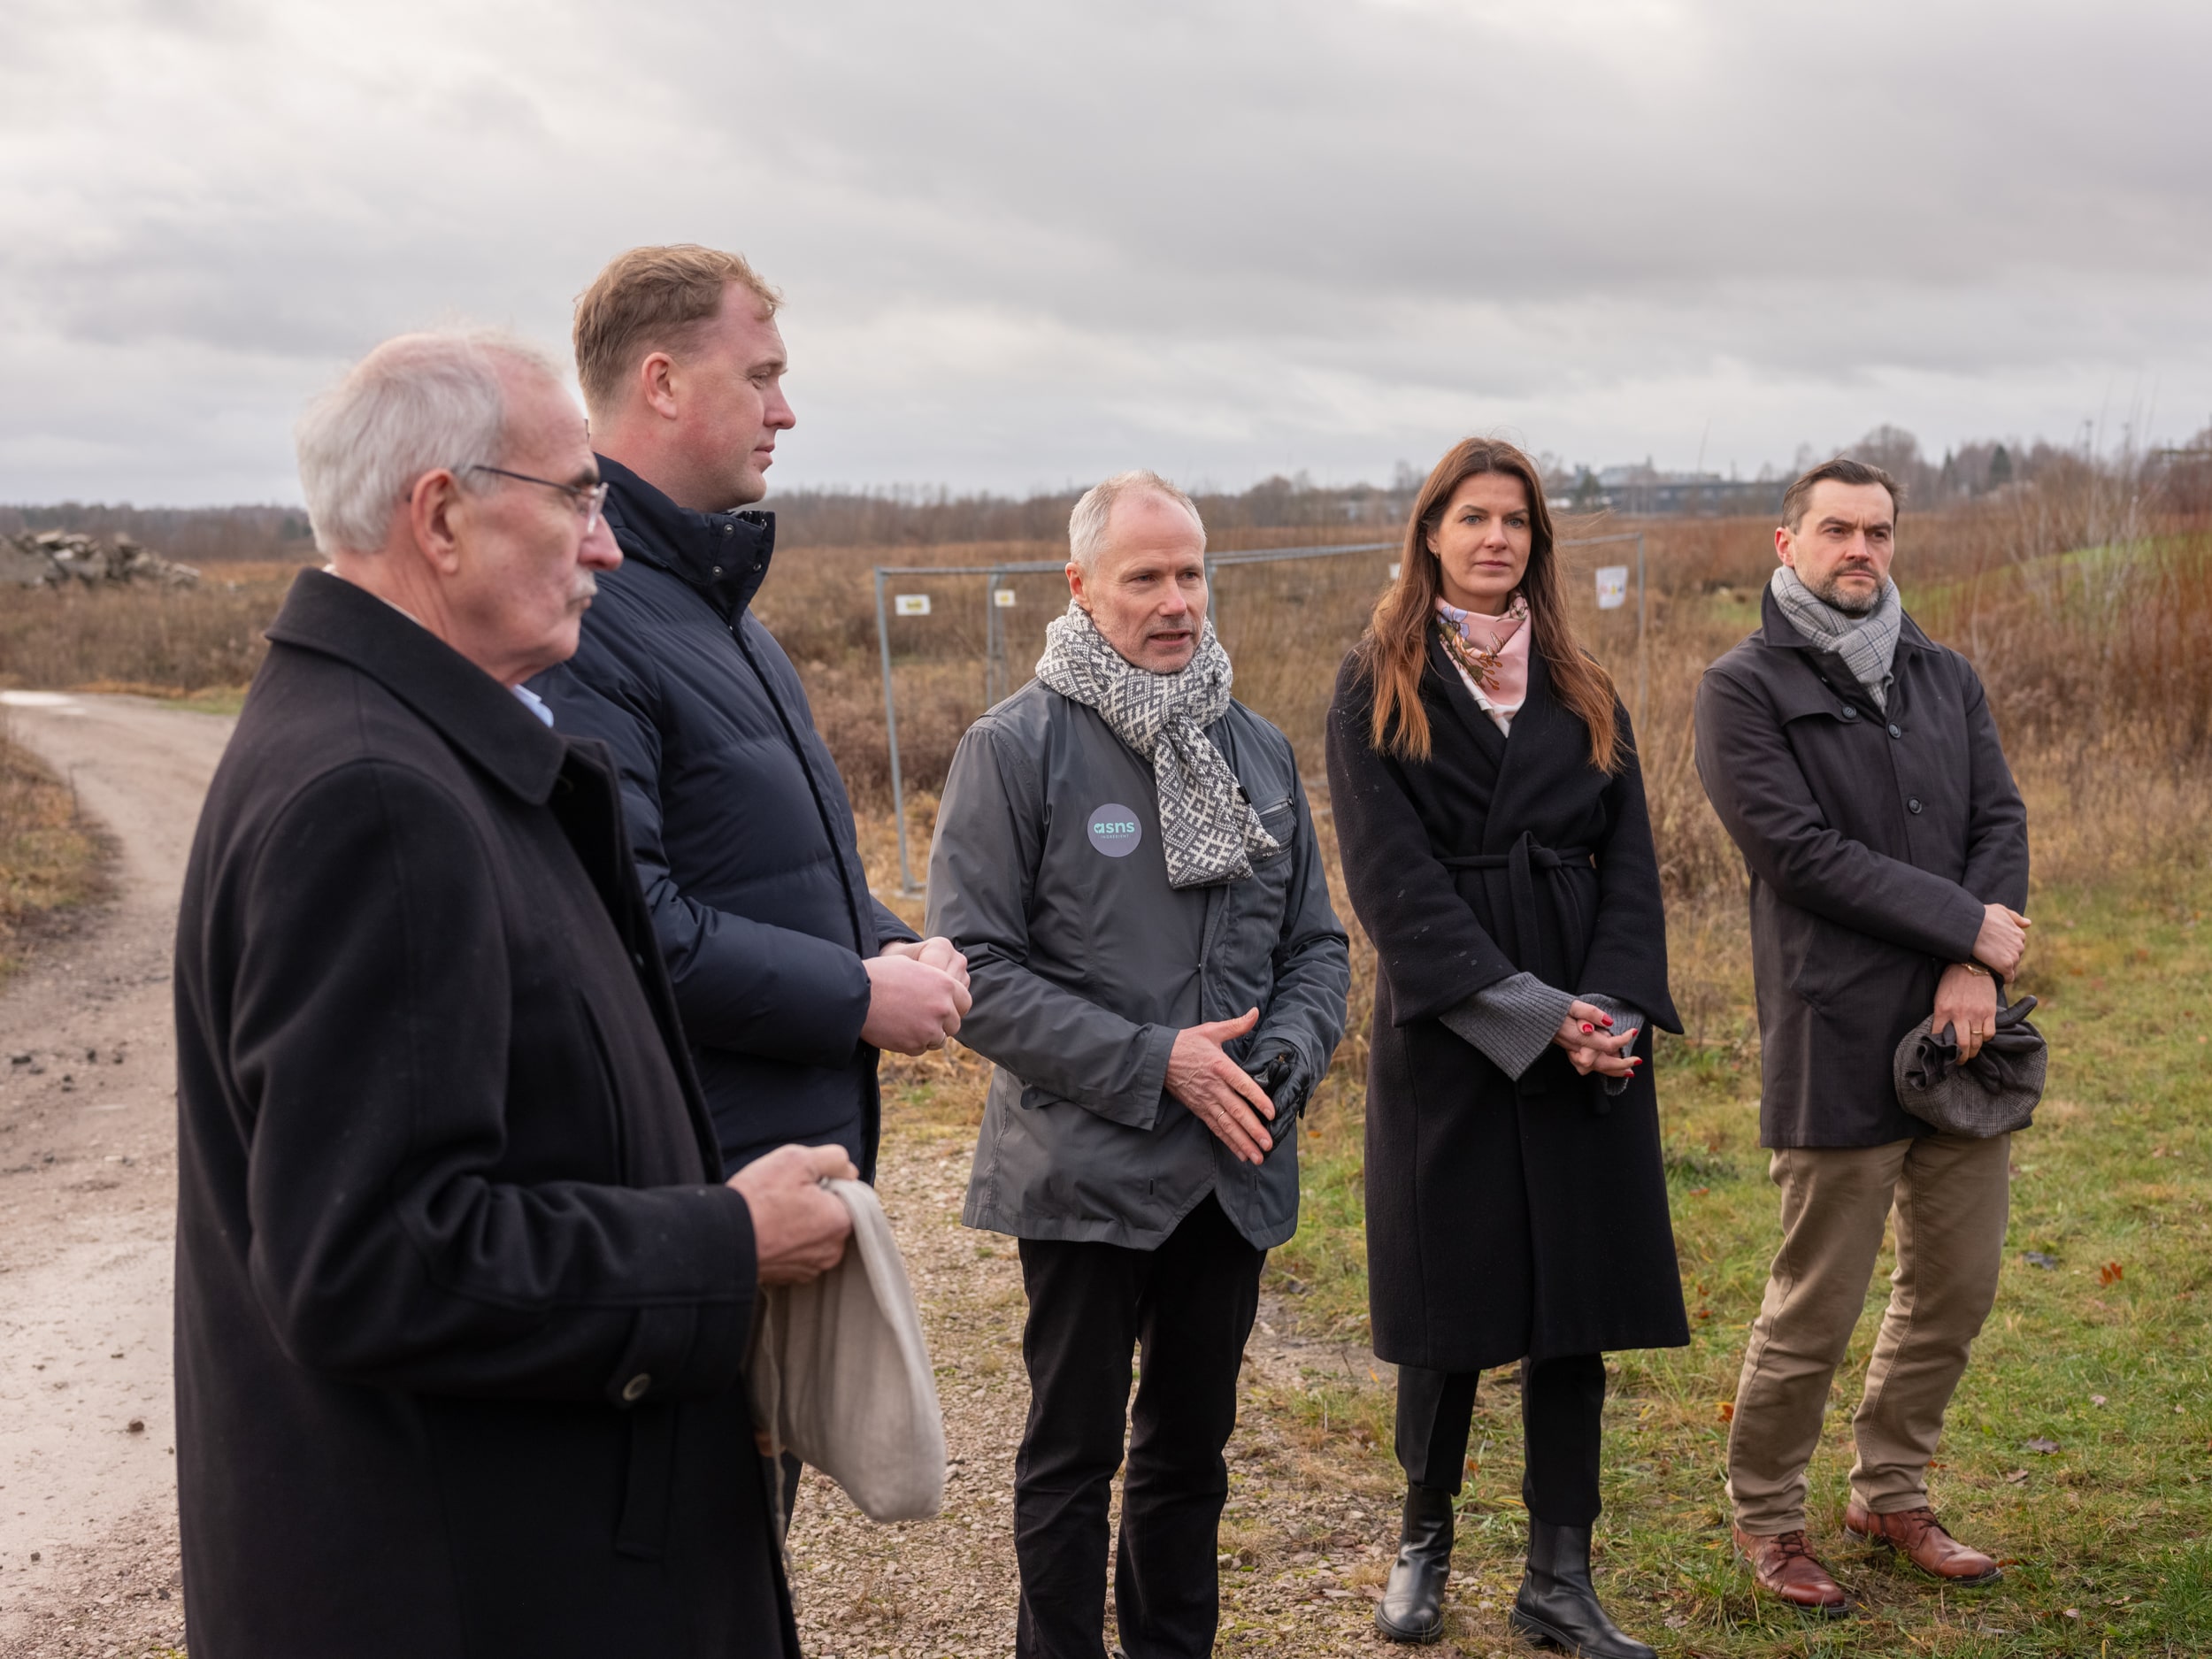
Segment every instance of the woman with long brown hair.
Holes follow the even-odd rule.
[[[1679,1031],[1668,991],[1660,882],[1632,733],[1608,674],[1575,641],[1539,470],[1510,443],[1471,438],[1449,450],[1424,483],[1409,520],[1400,572],[1340,673],[1327,730],[1332,803],[1351,901],[1379,954],[1367,1113],[1365,1179],[1371,1319],[1377,1355],[1398,1366],[1396,1451],[1409,1478],[1401,1549],[1376,1617],[1383,1634],[1404,1641],[1436,1640],[1479,1372],[1525,1360],[1522,1376],[1528,1565],[1509,1622],[1529,1638],[1596,1659],[1648,1659],[1654,1650],[1617,1630],[1598,1601],[1590,1577],[1591,1533],[1597,1516],[1605,1350],[1687,1343],[1660,1148],[1647,1025]]]

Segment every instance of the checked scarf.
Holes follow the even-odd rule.
[[[1264,830],[1233,772],[1204,731],[1230,706],[1232,666],[1209,620],[1192,661],[1176,673],[1158,674],[1130,664],[1100,634],[1087,613],[1072,599],[1065,614],[1048,626],[1046,649],[1036,667],[1037,678],[1051,689],[1096,711],[1130,749],[1152,764],[1170,886],[1181,890],[1240,879],[1251,873],[1252,857],[1279,851],[1279,844]]]
[[[1770,588],[1786,618],[1801,634],[1815,644],[1837,653],[1879,709],[1886,712],[1888,691],[1893,681],[1893,662],[1901,626],[1901,605],[1896,584],[1886,579],[1877,605],[1865,615],[1853,615],[1830,604],[1807,587],[1791,566],[1777,565]]]

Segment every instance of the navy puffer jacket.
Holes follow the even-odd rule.
[[[603,576],[574,658],[529,682],[565,733],[603,739],[617,756],[627,826],[641,880],[730,1171],[787,1141],[839,1144],[872,1177],[879,1117],[875,1049],[859,1041],[870,999],[863,958],[914,933],[871,895],[858,856],[850,802],[787,657],[748,606],[765,577],[773,545],[773,515],[757,511],[706,514],[683,509],[627,468],[602,456],[598,465],[612,486],[605,511],[626,563]]]

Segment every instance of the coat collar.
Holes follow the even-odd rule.
[[[565,740],[541,724],[498,681],[400,611],[354,584],[322,570],[309,569],[298,575],[267,635],[271,641],[334,658],[366,674],[396,695],[455,748],[516,796],[534,806],[547,803],[570,752]]]
[[[608,524],[624,554],[678,577],[710,600],[726,619],[745,611],[764,580],[774,545],[773,513],[755,510],[702,514],[679,506],[661,490],[623,465],[603,455],[596,457],[602,477],[611,486],[605,510]]]

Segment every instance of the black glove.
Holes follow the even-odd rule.
[[[1268,1095],[1276,1110],[1268,1126],[1271,1142],[1268,1156],[1295,1135],[1297,1120],[1312,1094],[1317,1078],[1299,1052],[1286,1043],[1269,1043],[1242,1062],[1242,1066]]]

